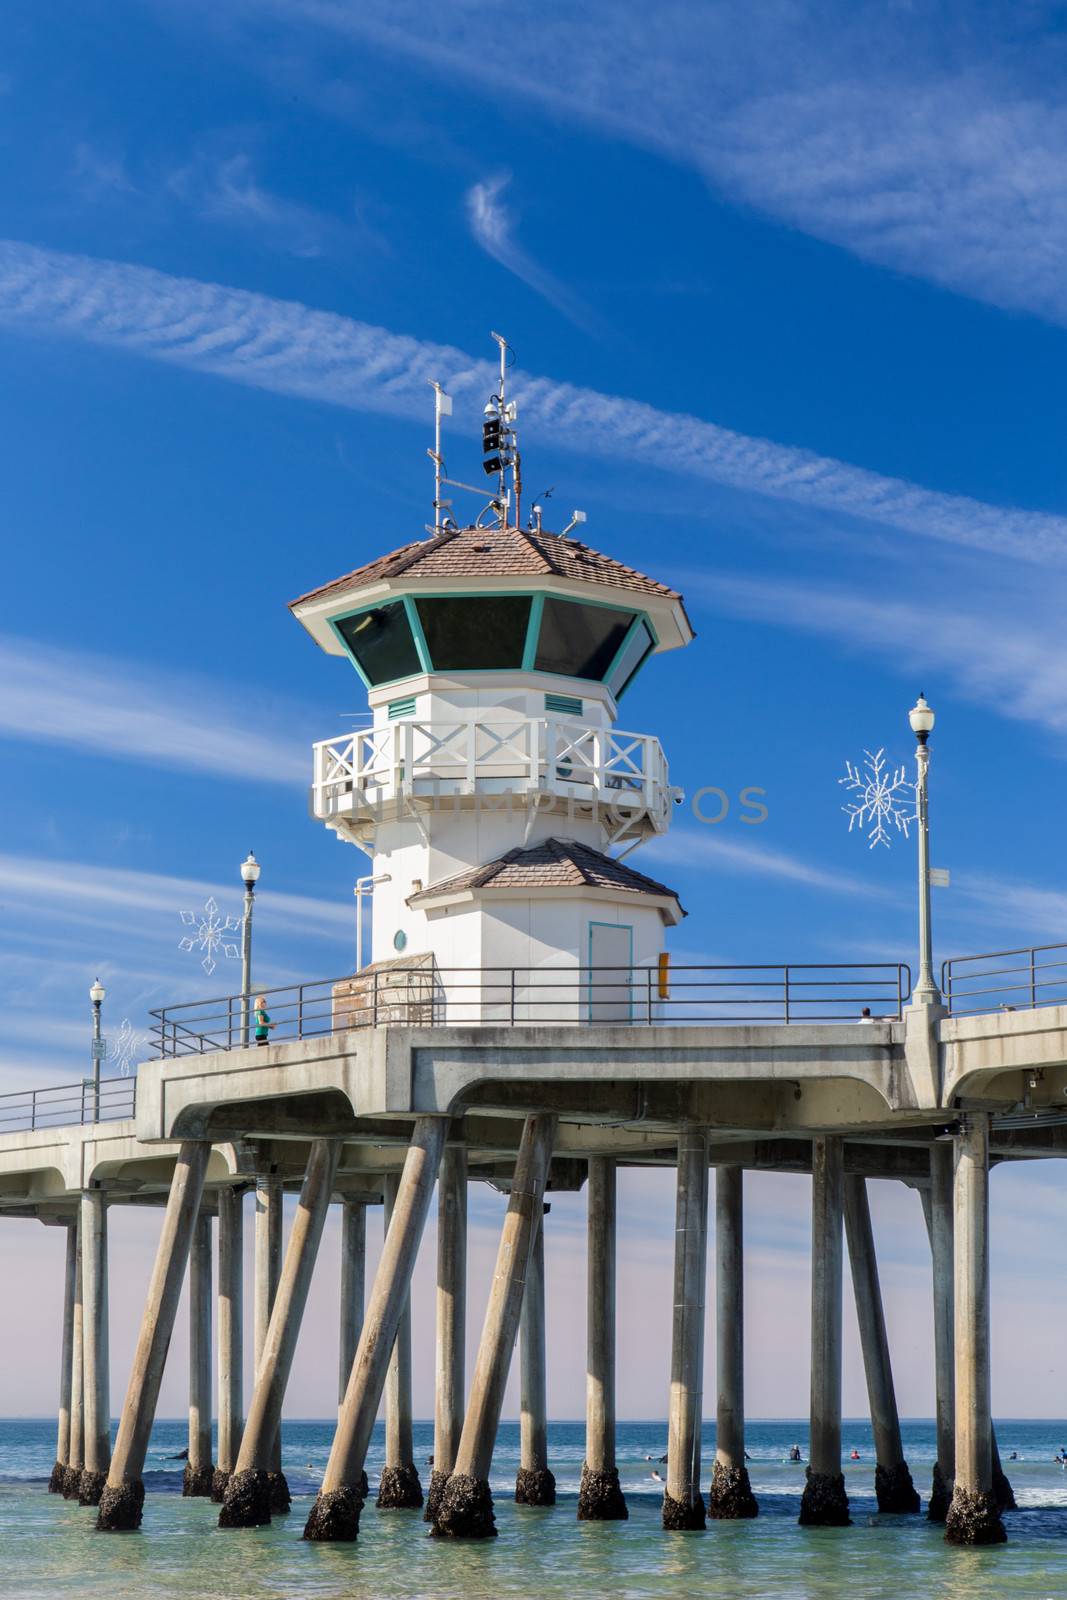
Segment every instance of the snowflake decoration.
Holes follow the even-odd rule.
[[[179,943],[179,949],[187,952],[197,950],[204,952],[200,965],[209,977],[217,966],[216,955],[220,950],[224,958],[237,959],[240,954],[237,944],[226,940],[225,935],[240,932],[244,918],[231,916],[221,917],[215,898],[211,897],[206,901],[202,912],[180,912],[183,924],[196,930],[194,934],[183,937]]]
[[[906,779],[904,766],[888,770],[884,758],[884,750],[880,749],[874,754],[866,750],[862,769],[846,760],[846,776],[837,781],[859,797],[842,808],[849,817],[849,833],[855,825],[867,833],[871,850],[879,843],[889,848],[891,827],[907,838],[910,824],[916,820],[915,803],[915,785]]]
[[[130,1076],[132,1067],[146,1050],[148,1042],[146,1036],[134,1030],[129,1019],[123,1019],[118,1033],[115,1039],[112,1055],[118,1066],[120,1075],[124,1077]]]

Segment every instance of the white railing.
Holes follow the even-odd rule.
[[[314,744],[313,810],[323,820],[355,808],[379,805],[401,795],[446,796],[479,792],[527,794],[547,791],[644,813],[665,826],[671,800],[668,767],[661,745],[655,737],[548,717],[480,720],[419,721],[411,718]]]

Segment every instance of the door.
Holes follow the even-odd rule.
[[[591,921],[589,928],[589,970],[587,977],[589,998],[588,1013],[590,1022],[601,1024],[628,1023],[632,1020],[632,979],[633,935],[631,926]]]

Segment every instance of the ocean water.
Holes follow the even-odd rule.
[[[166,1460],[186,1443],[184,1422],[158,1422],[147,1465],[144,1529],[134,1536],[97,1535],[93,1512],[45,1493],[55,1445],[52,1421],[0,1421],[0,1593],[35,1600],[343,1600],[549,1600],[609,1596],[614,1600],[688,1600],[695,1595],[760,1600],[779,1595],[792,1600],[1013,1600],[1017,1596],[1067,1598],[1067,1476],[1051,1459],[1067,1441],[1067,1422],[998,1421],[998,1437],[1020,1509],[1006,1515],[1009,1544],[989,1550],[951,1550],[924,1517],[878,1517],[873,1491],[873,1453],[868,1422],[846,1422],[842,1451],[860,1450],[860,1463],[842,1462],[855,1526],[844,1530],[805,1530],[796,1523],[804,1469],[784,1459],[794,1440],[806,1454],[807,1425],[796,1421],[749,1422],[750,1475],[762,1509],[754,1522],[710,1524],[706,1533],[664,1535],[658,1519],[662,1489],[650,1476],[667,1444],[665,1422],[625,1423],[619,1426],[620,1474],[631,1511],[627,1524],[580,1524],[574,1519],[584,1440],[581,1423],[554,1423],[548,1433],[560,1499],[553,1510],[518,1509],[510,1499],[518,1460],[518,1425],[503,1424],[492,1476],[500,1538],[481,1545],[430,1540],[420,1513],[379,1513],[368,1503],[358,1543],[346,1547],[303,1543],[299,1535],[329,1449],[332,1429],[328,1422],[285,1422],[284,1465],[294,1497],[293,1512],[265,1529],[220,1533],[210,1502],[181,1499],[181,1463]],[[918,1487],[925,1499],[934,1455],[934,1426],[920,1421],[904,1424],[905,1449]],[[433,1428],[416,1424],[416,1456],[426,1485]],[[380,1428],[367,1463],[373,1487],[383,1457]],[[714,1428],[705,1433],[704,1487],[710,1473]]]

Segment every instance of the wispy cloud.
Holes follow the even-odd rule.
[[[967,700],[996,706],[1061,736],[1067,732],[1067,655],[1061,618],[1053,614],[1045,624],[1033,604],[1014,623],[1001,590],[986,595],[963,610],[929,597],[918,607],[911,598],[885,599],[869,592],[811,583],[780,583],[717,575],[713,583],[694,575],[702,598],[711,605],[757,621],[833,639],[848,651],[879,655],[894,670],[905,662],[911,679],[917,670],[938,672]]]
[[[540,265],[515,237],[516,220],[503,199],[512,179],[509,174],[499,174],[471,186],[465,197],[466,214],[472,235],[484,251],[577,326],[590,333],[601,333],[600,321],[589,308],[551,273]]]
[[[143,665],[45,647],[27,640],[0,637],[0,735],[120,757],[149,765],[211,773],[248,782],[295,784],[307,779],[307,759],[303,741],[296,732],[296,717],[285,717],[293,729],[293,738],[263,736],[256,727],[263,722],[262,708],[251,688],[243,705],[235,692],[230,698],[191,675],[155,675]]]
[[[650,8],[590,0],[579,8],[555,2],[509,14],[509,45],[524,69],[502,80],[494,57],[484,49],[484,17],[474,6],[429,6],[415,0],[266,0],[272,14],[388,49],[480,86],[488,96],[518,95],[557,119],[591,124],[610,136],[655,149],[703,174],[715,190],[886,267],[910,273],[995,305],[1067,322],[1067,114],[1062,103],[1065,42],[1050,8],[984,8],[977,28],[935,6],[883,7],[806,3],[764,5],[754,26],[751,8],[737,0],[700,8],[675,0]],[[231,16],[252,16],[247,0],[227,0]]]
[[[327,237],[337,233],[342,225],[304,204],[276,193],[262,183],[247,151],[235,151],[219,157],[216,153],[205,153],[168,175],[166,189],[207,220],[255,230],[269,238],[293,255],[310,259],[321,254]]]
[[[830,893],[861,897],[867,900],[874,898],[897,898],[891,890],[880,890],[866,879],[820,866],[789,853],[755,844],[742,843],[717,837],[713,832],[687,828],[678,829],[653,841],[647,848],[647,858],[684,865],[689,870],[712,869],[728,873],[760,876],[801,885]]]
[[[479,401],[495,377],[493,366],[451,347],[423,342],[365,323],[257,294],[163,274],[150,269],[47,251],[16,242],[0,242],[0,324],[22,333],[30,331],[82,340],[269,390],[401,417],[423,417],[427,378],[438,378],[456,396]],[[747,436],[691,416],[666,413],[634,399],[607,395],[548,378],[524,376],[517,383],[526,431],[563,448],[649,465],[953,545],[1048,565],[1067,563],[1067,519],[945,494],[773,441]]]

